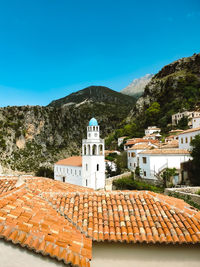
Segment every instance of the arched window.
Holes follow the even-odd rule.
[[[103,145],[99,145],[99,154],[102,155],[103,153]]]
[[[85,156],[87,152],[86,151],[86,145],[84,145],[84,154]]]
[[[90,145],[88,143],[88,147],[86,148],[88,148],[88,152],[87,155],[90,155]]]
[[[97,155],[97,145],[95,143],[92,147],[92,155]]]
[[[99,164],[97,164],[97,171],[99,171]]]
[[[93,131],[95,131],[95,126],[93,126]]]

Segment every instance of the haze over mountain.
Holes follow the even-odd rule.
[[[146,75],[140,78],[136,79],[133,80],[128,86],[121,90],[121,93],[131,96],[135,96],[133,97],[138,98],[143,94],[145,86],[146,86],[153,76],[153,74],[146,74]]]

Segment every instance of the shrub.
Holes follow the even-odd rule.
[[[147,190],[159,193],[163,192],[163,188],[158,187],[153,185],[151,185],[147,183],[139,181],[136,181],[132,179],[132,176],[127,177],[123,178],[113,181],[113,185],[119,190]]]

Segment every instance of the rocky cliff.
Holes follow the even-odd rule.
[[[166,125],[171,123],[171,115],[176,112],[186,110],[192,110],[200,108],[200,54],[194,54],[193,56],[185,58],[180,59],[170,64],[163,67],[157,74],[153,76],[151,80],[146,86],[143,95],[138,99],[136,104],[129,114],[128,120],[135,118],[139,118],[141,124],[145,127],[150,123],[156,123],[158,126],[165,127]],[[158,112],[152,121],[150,117],[148,117],[149,113],[156,107]]]
[[[1,158],[0,163],[2,166],[16,170],[28,172],[36,172],[41,166],[52,167],[54,162],[59,159],[72,155],[76,155],[80,153],[82,138],[86,137],[86,127],[90,118],[94,116],[99,122],[101,126],[101,135],[104,137],[115,129],[120,122],[127,116],[136,101],[131,97],[126,96],[104,87],[91,87],[80,91],[60,100],[54,101],[48,107],[34,106],[10,107],[0,108],[0,154]]]
[[[134,79],[127,87],[122,90],[121,89],[121,93],[132,96],[136,98],[139,98],[144,92],[145,87],[150,81],[153,76],[153,74],[146,74],[145,76],[137,79]]]

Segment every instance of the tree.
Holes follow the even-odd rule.
[[[163,172],[161,176],[162,178],[163,183],[163,187],[166,188],[167,186],[167,182],[169,182],[171,177],[175,175],[176,173],[176,168],[166,168],[164,172]]]
[[[192,162],[191,175],[190,179],[193,185],[200,185],[200,152],[200,135],[196,135],[194,139],[191,142],[192,149],[191,151],[191,155],[193,159]]]
[[[153,102],[149,108],[147,109],[145,113],[146,117],[146,123],[149,124],[156,124],[159,118],[160,110],[161,112],[160,105],[158,102]]]
[[[183,116],[179,121],[177,126],[179,127],[177,128],[183,129],[187,129],[188,127],[188,117],[187,116]]]

